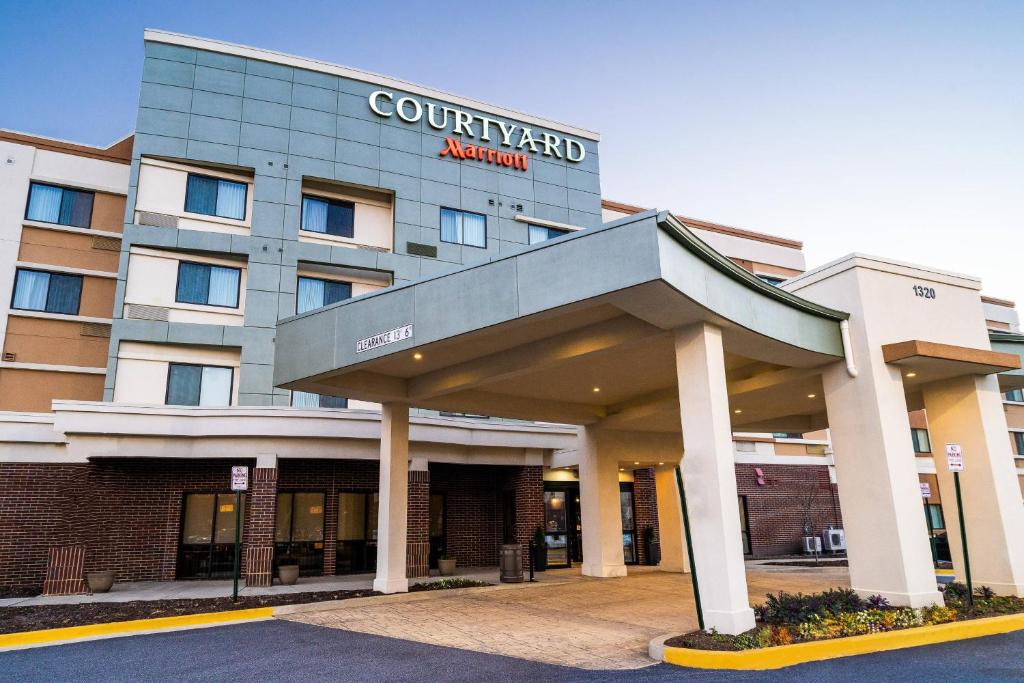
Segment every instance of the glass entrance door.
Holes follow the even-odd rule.
[[[544,528],[549,567],[570,567],[573,562],[582,562],[581,527],[579,505],[579,487],[574,484],[550,484],[544,494],[545,510],[545,523]]]
[[[375,571],[377,552],[378,492],[343,492],[339,494],[337,540],[336,573],[343,574]]]
[[[638,563],[637,539],[634,506],[634,489],[632,483],[620,483],[620,508],[622,523],[622,532],[624,561],[626,565]]]
[[[242,510],[236,511],[235,493],[195,493],[184,496],[183,510],[177,569],[177,579],[231,578],[234,564],[235,519],[236,513],[241,514],[244,521],[244,494],[242,498]]]

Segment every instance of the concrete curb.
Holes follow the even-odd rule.
[[[273,619],[274,607],[248,609],[106,623],[5,634],[0,634],[0,652],[101,639],[226,625]]]
[[[669,636],[661,636],[649,642],[649,652],[653,658],[682,667],[731,670],[764,670],[777,669],[798,664],[967,639],[1002,634],[1024,629],[1024,614],[1009,615],[929,626],[916,627],[902,630],[741,651],[712,651],[665,646],[664,642]]]

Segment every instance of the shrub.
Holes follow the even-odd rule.
[[[974,595],[984,599],[989,599],[995,597],[995,593],[990,587],[986,586],[982,586],[974,590]]]
[[[945,585],[943,592],[944,601],[947,606],[954,607],[960,607],[967,602],[969,594],[968,588],[964,583],[958,582],[952,582]]]
[[[418,583],[409,587],[410,592],[426,591],[461,588],[490,586],[490,583],[459,577],[452,577],[426,582]]]
[[[766,624],[787,625],[798,625],[815,616],[824,617],[833,616],[846,612],[857,612],[866,609],[866,603],[852,589],[832,589],[824,592],[807,595],[781,592],[776,595],[769,594],[764,605],[758,607],[758,613]]]
[[[870,596],[867,600],[868,605],[872,608],[879,609],[886,608],[890,607],[890,602],[884,597],[880,595],[877,594]]]
[[[958,613],[956,609],[949,607],[937,605],[934,605],[921,608],[921,616],[924,624],[931,625],[945,623],[955,621]]]

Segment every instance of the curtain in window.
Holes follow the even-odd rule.
[[[219,180],[216,198],[216,216],[240,220],[245,219],[246,199],[246,184],[223,180]]]
[[[46,310],[50,312],[73,315],[78,315],[82,284],[82,277],[73,275],[50,274],[49,289],[47,297]]]
[[[347,408],[347,398],[328,395],[319,395],[319,405],[323,408]]]
[[[301,229],[309,231],[323,233],[327,232],[328,206],[328,202],[308,197],[303,197],[302,218],[302,222]]]
[[[354,207],[351,203],[345,202],[332,202],[328,202],[327,225],[326,233],[338,236],[347,237],[353,237],[354,220]]]
[[[482,215],[470,213],[462,213],[463,231],[463,244],[478,247],[486,247],[486,218]]]
[[[85,228],[90,228],[93,199],[92,193],[64,189],[62,195],[59,224]]]
[[[532,245],[548,240],[548,231],[545,227],[534,225],[529,225],[529,244]]]
[[[440,225],[441,229],[441,241],[453,243],[462,243],[462,216],[460,212],[449,209],[441,209]]]
[[[345,300],[351,297],[351,284],[347,283],[326,281],[324,290],[323,305],[326,306],[341,301]]]
[[[38,184],[32,184],[31,187],[27,215],[28,219],[42,222],[55,223],[59,221],[63,191],[61,188]]]
[[[181,262],[179,268],[176,300],[180,302],[198,304],[208,304],[210,292],[210,266],[195,263]]]
[[[216,215],[218,204],[218,180],[190,174],[187,179],[185,209],[187,212],[206,215]]]
[[[23,270],[18,269],[13,303],[13,307],[18,309],[42,311],[46,309],[47,295],[50,275],[48,273]]]
[[[313,408],[320,407],[320,397],[318,394],[299,391],[292,391],[292,406],[294,407]]]
[[[198,405],[203,406],[227,406],[231,405],[233,369],[228,368],[207,366],[202,368],[202,379]]]
[[[191,365],[170,364],[168,374],[168,384],[166,401],[167,405],[174,405],[195,406],[199,405],[201,380],[203,367]]]
[[[208,303],[212,305],[225,306],[234,308],[238,306],[238,295],[240,270],[235,268],[212,266],[210,270],[209,279],[209,293]]]
[[[298,283],[297,314],[320,308],[324,305],[325,287],[325,281],[319,279],[300,277]]]

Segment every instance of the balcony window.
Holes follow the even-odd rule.
[[[17,309],[72,315],[77,315],[79,311],[83,278],[79,275],[71,275],[24,269],[17,269],[12,308]]]
[[[292,407],[318,408],[347,408],[348,404],[346,398],[298,391],[292,391]]]
[[[175,302],[235,308],[239,306],[240,269],[181,261],[179,265]]]
[[[298,277],[297,303],[296,310],[298,314],[313,310],[350,298],[352,294],[352,287],[350,283],[333,281],[307,277]]]
[[[94,193],[75,190],[39,183],[31,183],[26,216],[27,220],[84,228],[90,228],[93,205]]]
[[[232,396],[233,368],[179,363],[169,363],[167,387],[165,404],[172,405],[214,407],[230,405]]]
[[[441,208],[440,219],[440,238],[442,242],[453,243],[482,248],[486,248],[486,216],[475,213],[445,208]]]
[[[529,244],[531,245],[546,241],[569,233],[569,230],[548,227],[530,224],[529,227]]]
[[[912,428],[911,432],[914,451],[917,453],[930,453],[931,449],[929,435],[927,429],[917,428]]]
[[[187,180],[185,204],[185,212],[244,221],[247,201],[247,184],[243,183],[189,173]]]
[[[354,216],[355,206],[353,202],[307,196],[303,196],[301,230],[349,238],[354,237]]]

